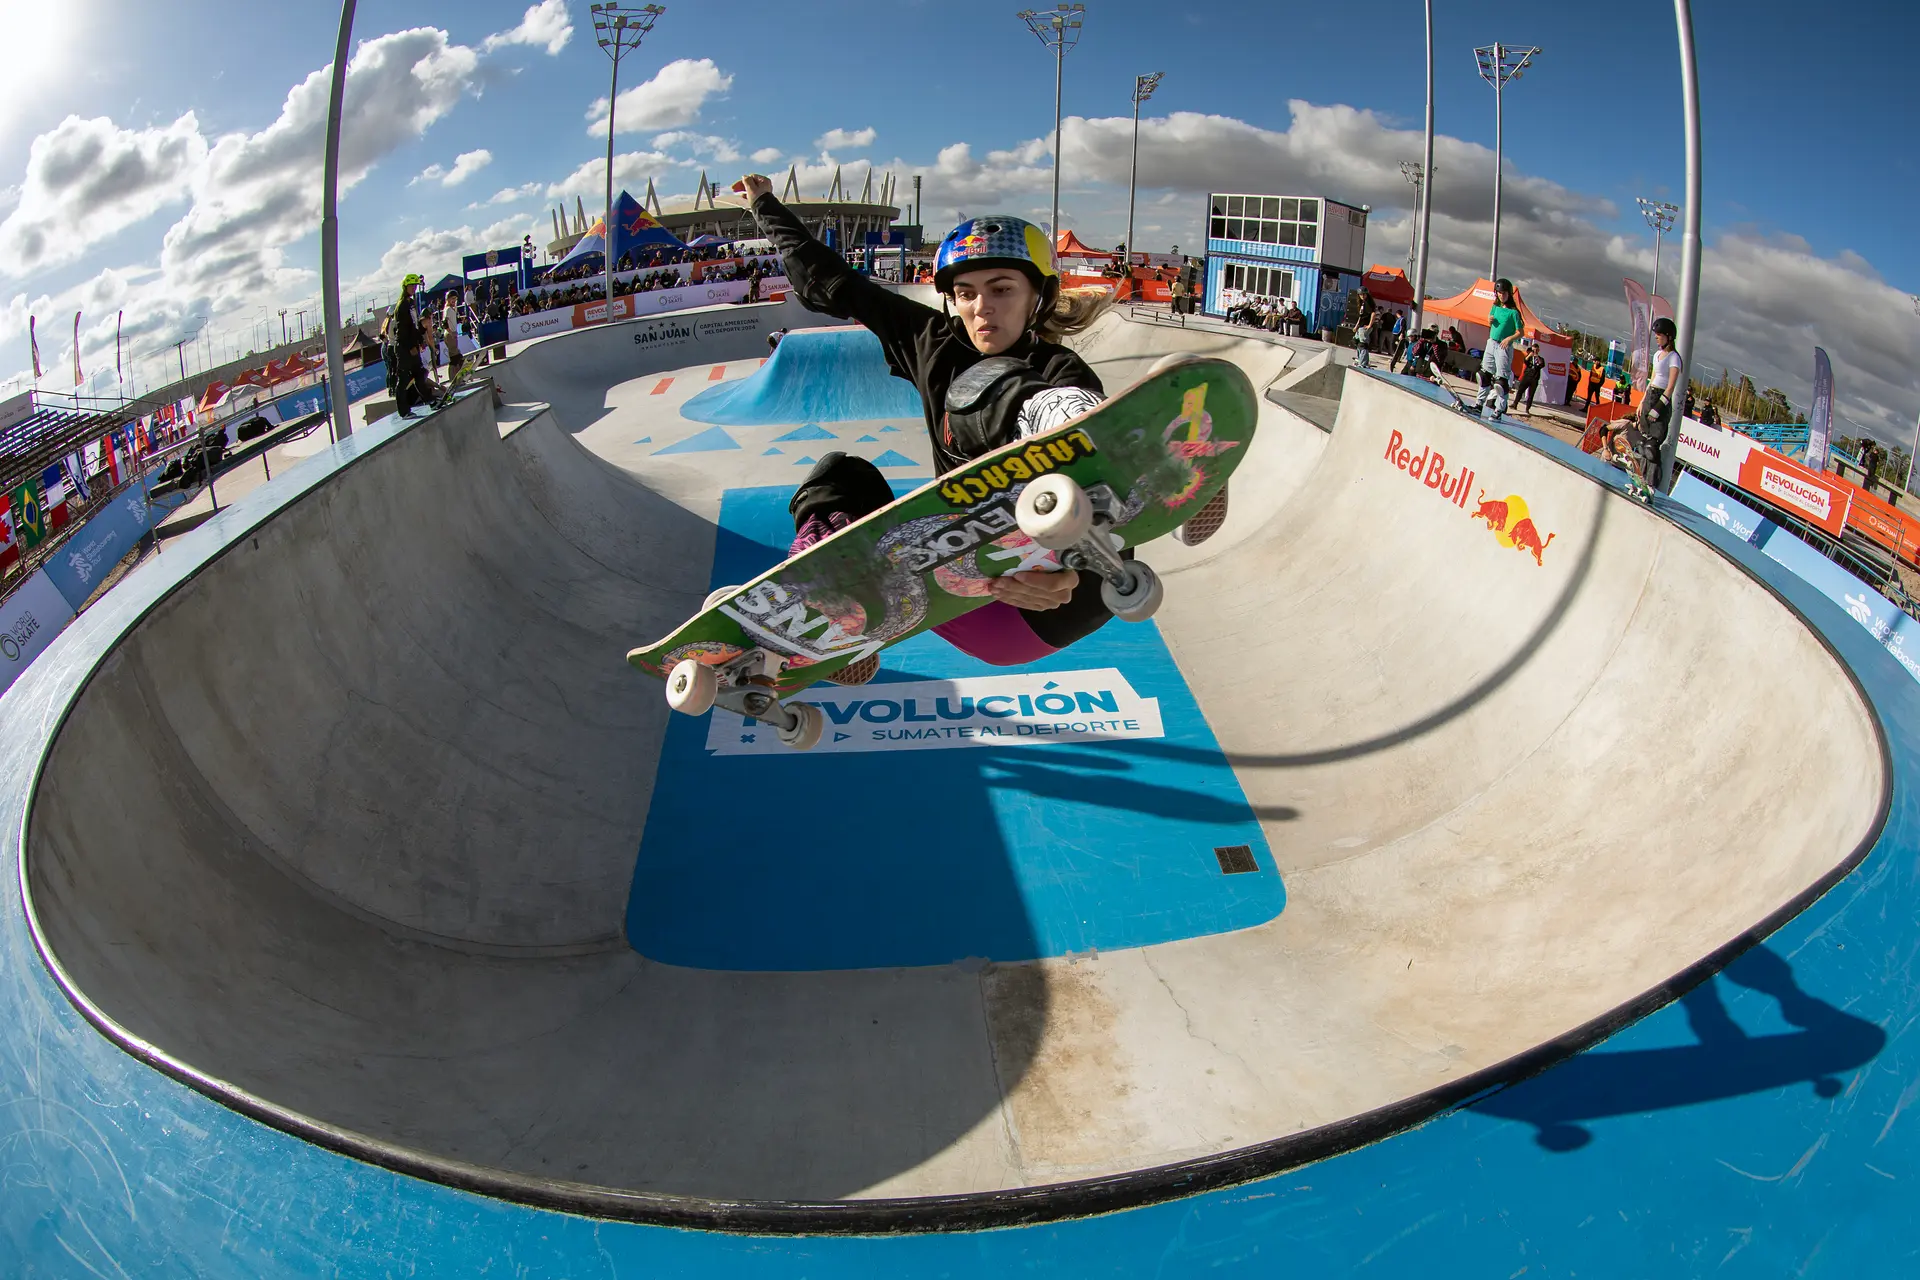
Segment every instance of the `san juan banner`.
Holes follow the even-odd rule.
[[[1808,467],[1816,471],[1824,471],[1827,463],[1833,398],[1833,377],[1829,359],[1823,348],[1816,347],[1813,399],[1809,417],[1810,431],[1806,457]]]

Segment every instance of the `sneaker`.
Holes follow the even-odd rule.
[[[845,686],[862,685],[871,681],[878,672],[880,665],[880,655],[876,653],[849,664],[825,678],[830,682]]]
[[[1229,498],[1229,485],[1223,485],[1219,492],[1188,521],[1177,528],[1174,532],[1175,539],[1185,545],[1196,546],[1204,542],[1216,533],[1223,524],[1227,514]]]

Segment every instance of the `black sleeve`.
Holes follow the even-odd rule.
[[[752,210],[762,235],[773,242],[783,257],[786,274],[798,298],[809,310],[857,322],[878,336],[892,368],[903,377],[919,382],[915,356],[920,336],[948,324],[941,312],[889,291],[854,270],[841,256],[811,236],[797,217],[769,192],[755,201]]]

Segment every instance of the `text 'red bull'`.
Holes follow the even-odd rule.
[[[1407,447],[1401,432],[1395,430],[1390,433],[1385,458],[1393,465],[1464,509],[1470,484],[1475,474],[1471,469],[1463,469],[1458,473],[1447,473],[1445,456],[1429,448],[1423,448],[1416,454]]]

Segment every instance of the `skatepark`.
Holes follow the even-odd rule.
[[[273,478],[146,563],[82,616],[0,702],[10,728],[0,779],[19,887],[0,913],[9,966],[0,1084],[13,1220],[62,1220],[59,1245],[98,1274],[406,1273],[473,1274],[508,1256],[523,1275],[1179,1274],[1229,1264],[1306,1274],[1547,1275],[1839,1274],[1904,1254],[1901,1181],[1920,1174],[1910,1053],[1919,690],[1874,638],[1781,567],[1682,508],[1625,500],[1608,470],[1536,431],[1479,424],[1396,378],[1340,369],[1302,344],[1111,314],[1075,343],[1114,393],[1175,351],[1234,360],[1264,399],[1223,530],[1201,546],[1149,545],[1167,600],[1152,623],[1112,625],[1029,669],[994,670],[926,635],[888,651],[874,684],[819,692],[859,734],[801,755],[736,720],[680,718],[624,657],[785,554],[788,493],[827,449],[871,457],[903,493],[932,477],[918,402],[862,336],[784,302],[613,324],[526,343],[493,370],[501,407],[482,389],[424,420],[384,420]],[[1134,728],[1100,741],[1036,732],[1007,746],[891,736],[908,697],[987,689],[1108,712]]]

